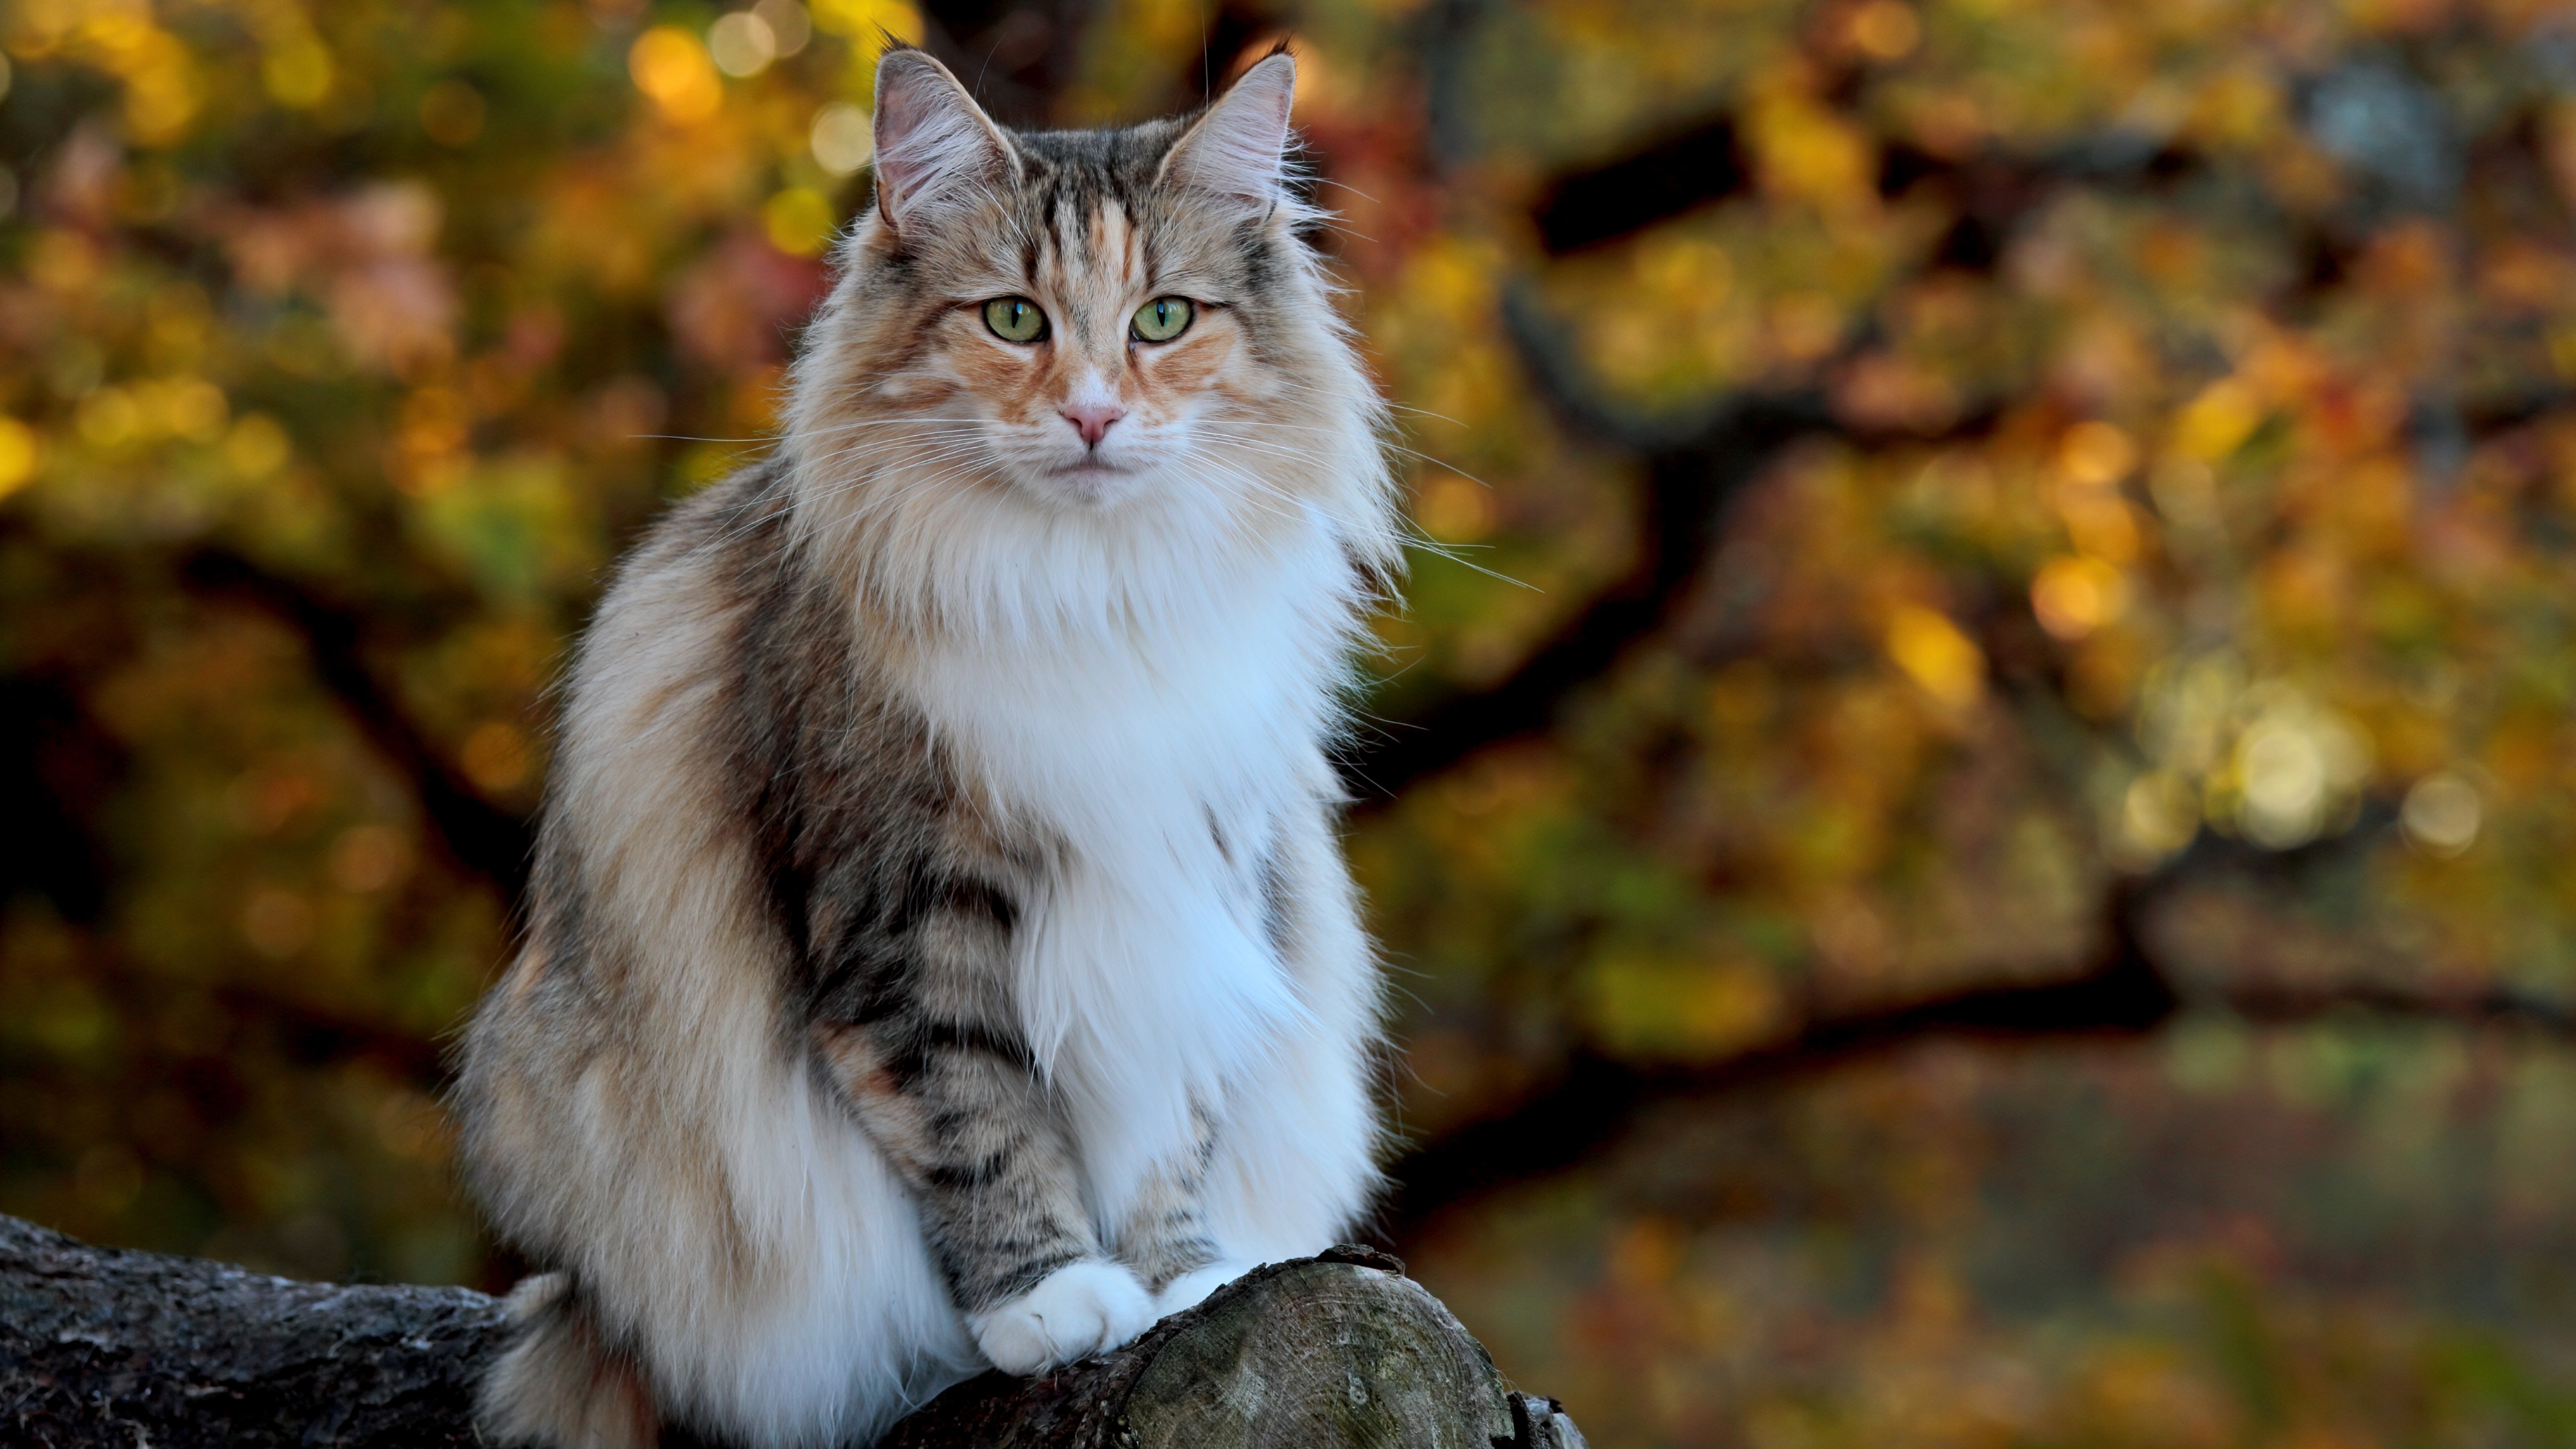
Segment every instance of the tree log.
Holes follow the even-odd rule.
[[[465,1289],[300,1283],[206,1261],[91,1247],[38,1226],[0,1216],[0,1442],[56,1449],[180,1449],[328,1444],[386,1449],[460,1449],[481,1443],[469,1419],[475,1381],[507,1330],[501,1301]],[[889,1432],[883,1449],[1230,1449],[1340,1445],[1441,1449],[1581,1449],[1582,1439],[1554,1402],[1509,1392],[1482,1347],[1391,1258],[1364,1248],[1337,1248],[1317,1257],[1264,1266],[1120,1350],[1035,1379],[989,1374],[956,1386]]]

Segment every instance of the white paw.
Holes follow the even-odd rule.
[[[968,1319],[981,1349],[994,1366],[1013,1375],[1029,1375],[1123,1345],[1148,1328],[1157,1317],[1153,1301],[1132,1272],[1121,1263],[1084,1260],[1054,1271],[1027,1293]]]
[[[1198,1304],[1219,1288],[1259,1266],[1245,1261],[1220,1260],[1174,1278],[1155,1296],[1154,1311],[1157,1320]]]

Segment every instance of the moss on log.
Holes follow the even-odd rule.
[[[507,1329],[500,1301],[462,1289],[300,1283],[201,1260],[91,1247],[34,1225],[0,1216],[0,1441],[52,1449],[164,1449],[331,1444],[386,1449],[443,1449],[480,1444],[469,1419],[474,1383]],[[1509,1393],[1481,1346],[1390,1257],[1348,1248],[1260,1269],[1118,1351],[1036,1379],[989,1374],[957,1386],[894,1428],[882,1443],[888,1449],[1229,1449],[1340,1445],[1419,1449],[1580,1449],[1582,1439],[1552,1402]]]

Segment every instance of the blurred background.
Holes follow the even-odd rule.
[[[1300,49],[1300,109],[1350,313],[1400,413],[1420,549],[1353,747],[1351,848],[1394,972],[1396,1188],[1376,1230],[1529,1387],[1562,1397],[1598,1446],[2488,1445],[2576,1442],[2576,12],[2527,0],[954,0],[761,0],[747,8],[621,0],[14,0],[0,29],[0,1208],[86,1237],[333,1279],[506,1283],[451,1177],[441,1053],[507,945],[547,743],[547,687],[611,560],[655,509],[760,451],[831,234],[867,197],[869,74],[881,32],[929,44],[1011,123],[1098,124],[1185,108],[1282,33]]]

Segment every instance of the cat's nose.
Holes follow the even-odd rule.
[[[1063,407],[1060,411],[1062,416],[1075,427],[1088,447],[1097,447],[1111,425],[1124,416],[1123,409],[1113,404],[1086,404]]]

